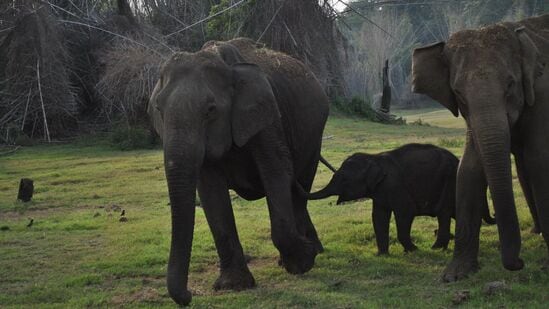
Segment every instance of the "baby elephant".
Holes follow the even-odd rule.
[[[450,238],[450,226],[451,218],[455,218],[456,172],[459,161],[453,154],[446,150],[432,145],[418,144],[408,144],[394,150],[374,155],[361,153],[354,154],[345,160],[326,187],[318,192],[309,194],[308,199],[320,199],[334,195],[338,196],[337,204],[348,201],[364,198],[373,198],[373,210],[372,217],[379,254],[387,254],[389,245],[389,223],[392,211],[394,212],[398,234],[398,239],[406,251],[412,251],[418,249],[411,241],[410,233],[412,222],[416,216],[437,216],[439,225],[436,242],[431,248],[447,248]],[[482,207],[483,219],[488,223],[492,224],[496,222],[490,215],[487,201]]]

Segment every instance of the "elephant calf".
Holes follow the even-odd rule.
[[[418,144],[409,144],[394,150],[374,155],[361,153],[354,154],[345,160],[326,187],[319,191],[309,195],[309,199],[319,199],[338,194],[337,204],[362,198],[373,198],[373,210],[372,217],[379,254],[387,254],[389,245],[389,223],[392,211],[395,215],[399,242],[403,245],[405,251],[413,251],[418,248],[412,243],[410,235],[411,226],[415,216],[437,216],[439,227],[436,241],[431,248],[447,248],[450,238],[450,226],[451,218],[455,218],[455,202],[456,172],[459,160],[447,150],[432,145]],[[492,224],[496,221],[490,217],[488,204],[484,203],[483,215],[485,222]]]

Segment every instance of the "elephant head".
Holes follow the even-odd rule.
[[[332,178],[326,187],[317,192],[312,193],[308,195],[308,199],[313,200],[322,199],[334,195],[338,196],[337,204],[362,198],[371,197],[375,195],[377,186],[382,182],[386,175],[383,169],[370,155],[358,153],[346,159],[343,163],[340,169],[335,172]]]
[[[187,280],[193,235],[197,178],[204,163],[218,160],[233,147],[242,147],[261,130],[270,125],[280,116],[274,95],[267,76],[257,65],[244,63],[237,49],[229,44],[208,43],[201,51],[194,53],[176,53],[162,66],[159,79],[149,101],[148,112],[163,143],[165,169],[171,206],[172,234],[167,277],[167,285],[170,296],[179,304],[189,304],[191,295],[187,288]]]
[[[537,49],[530,38],[531,32],[523,27],[516,29],[516,24],[509,23],[496,25],[476,30],[465,30],[452,35],[447,43],[442,42],[416,49],[413,54],[413,92],[426,94],[448,108],[456,117],[460,112],[466,120],[468,130],[480,159],[494,203],[504,266],[508,269],[520,269],[522,264],[519,258],[520,244],[520,234],[514,201],[511,172],[510,152],[511,148],[511,131],[519,119],[524,108],[535,104],[534,90],[536,79],[541,67]]]

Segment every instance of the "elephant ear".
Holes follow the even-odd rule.
[[[234,142],[238,147],[242,147],[252,137],[265,128],[273,123],[276,119],[280,118],[280,114],[272,88],[265,73],[255,64],[243,63],[233,65],[234,90],[232,112],[232,133]]]
[[[158,96],[162,88],[162,83],[160,79],[156,84],[153,90],[150,98],[148,103],[147,112],[151,119],[154,128],[159,136],[163,139],[163,122],[158,107]]]
[[[447,108],[457,117],[458,115],[458,108],[455,97],[450,87],[449,74],[449,68],[443,53],[445,44],[444,42],[440,42],[431,45],[415,49],[413,53],[412,66],[412,76],[413,74],[412,89],[413,92],[427,95],[440,103]]]
[[[520,42],[522,54],[521,64],[522,70],[522,78],[524,98],[525,102],[531,107],[535,101],[535,80],[543,73],[544,65],[539,60],[539,51],[527,33],[525,26],[515,29]]]
[[[371,160],[369,160],[365,172],[367,188],[369,192],[375,192],[376,187],[385,179],[386,175],[386,173],[382,167],[377,163]]]

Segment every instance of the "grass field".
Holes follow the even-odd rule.
[[[170,218],[161,149],[119,152],[100,140],[89,139],[62,145],[25,147],[11,155],[0,157],[0,227],[7,226],[9,230],[0,232],[0,308],[154,307],[175,308],[167,293],[164,280],[170,237]],[[371,200],[335,207],[335,198],[310,203],[309,209],[326,251],[317,257],[315,266],[309,273],[298,276],[290,275],[277,265],[278,254],[270,240],[268,215],[264,200],[248,202],[234,196],[233,204],[240,236],[245,252],[254,258],[249,265],[258,287],[242,292],[214,292],[212,286],[218,274],[215,247],[202,210],[197,212],[189,285],[194,295],[192,306],[198,308],[396,308],[438,308],[453,307],[455,294],[467,289],[471,297],[460,306],[491,308],[546,308],[549,301],[549,273],[539,270],[547,252],[541,236],[529,234],[532,223],[516,178],[514,182],[523,238],[523,257],[527,264],[521,272],[506,272],[500,264],[496,226],[483,226],[481,233],[481,270],[469,279],[453,284],[440,283],[441,272],[451,257],[451,251],[434,251],[429,248],[435,240],[433,232],[437,227],[435,218],[417,218],[411,232],[419,251],[406,255],[397,240],[394,220],[391,225],[390,257],[377,257],[371,217]],[[413,142],[431,143],[448,148],[460,156],[463,144],[463,122],[446,111],[402,111],[409,123],[421,118],[423,125],[390,126],[346,118],[331,118],[326,128],[323,155],[336,166],[347,156],[357,151],[375,153]],[[15,201],[19,179],[28,176],[36,181],[34,201],[25,204]],[[507,289],[493,296],[482,292],[485,284],[494,281],[506,281]],[[332,173],[321,165],[314,186],[316,190],[327,182]],[[126,210],[128,222],[119,222],[119,207]],[[32,227],[26,228],[29,218],[35,219]]]

